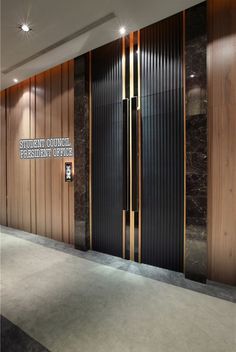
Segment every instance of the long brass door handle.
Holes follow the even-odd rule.
[[[124,210],[128,211],[130,207],[130,158],[130,147],[129,149],[130,143],[130,122],[129,115],[130,117],[129,108],[129,99],[125,98],[127,99],[123,99],[123,210]]]
[[[136,96],[131,98],[131,104],[132,134],[132,210],[134,211],[138,211],[138,114],[137,110],[138,104],[138,99]]]

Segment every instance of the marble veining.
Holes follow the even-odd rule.
[[[206,2],[193,7],[186,11],[186,110],[187,114],[186,119],[186,237],[185,260],[185,273],[186,277],[196,281],[205,282],[207,277],[207,95],[206,52],[207,38],[206,31]]]
[[[75,59],[75,75],[74,80],[75,84],[74,89],[74,141],[75,149],[74,153],[75,167],[75,241],[75,247],[86,251],[89,247],[89,187],[88,183],[89,177],[89,124],[88,101],[88,85],[87,62],[87,55],[83,55]]]

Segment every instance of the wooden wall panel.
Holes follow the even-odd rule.
[[[73,161],[73,158],[58,158],[30,160],[21,160],[19,156],[19,140],[23,138],[34,138],[69,137],[73,143],[74,129],[74,66],[73,60],[20,83],[1,92],[1,165],[6,166],[1,168],[1,200],[0,223],[9,226],[49,237],[69,243],[74,243],[74,183],[64,183],[64,161]],[[7,151],[7,163],[6,160],[6,149]]]
[[[6,195],[7,197],[6,191],[7,189],[6,184],[7,186],[6,171],[6,91],[2,91],[0,95],[1,118],[0,123],[0,166],[1,164],[0,171],[0,210],[1,208],[0,215],[0,224],[7,225],[7,200]]]
[[[66,63],[62,65],[62,80],[61,84],[62,92],[62,117],[63,115],[62,124],[62,133],[65,137],[69,135],[69,111],[68,104],[69,106],[68,85],[69,80],[68,71],[68,63]],[[62,186],[62,225],[63,241],[70,243],[69,242],[69,210],[68,212],[69,206],[69,196],[68,198],[69,190],[69,183],[64,182]],[[62,163],[62,168],[64,167],[64,163],[67,159],[63,158]]]
[[[30,215],[30,211],[28,209],[27,204],[31,205],[30,204],[30,160],[25,160],[20,162],[18,154],[19,165],[19,169],[20,183],[19,187],[20,195],[20,204],[19,208],[20,214],[20,227],[26,231],[31,231]],[[29,98],[30,80],[25,80],[27,81],[22,82],[20,94],[21,108],[21,116],[20,123],[19,138],[27,138],[30,134],[30,111]],[[19,149],[18,143],[18,139],[16,142],[17,153]]]
[[[209,155],[208,202],[209,206],[208,211],[208,230],[209,236],[208,249],[209,255],[208,266],[210,279],[231,284],[236,284],[236,137],[236,28],[236,23],[235,19],[236,9],[236,4],[235,0],[208,0],[208,23],[209,27],[208,58],[208,89],[209,141]]]
[[[19,122],[19,118],[16,117],[20,115],[20,110],[17,103],[18,99],[19,92],[19,84],[7,90],[8,111],[7,116],[7,149],[8,153],[7,166],[7,177],[8,181],[7,188],[7,197],[8,225],[12,227],[19,227],[18,214],[19,199],[18,190],[19,184],[18,164],[18,160],[17,149],[15,146],[15,142],[18,137]]]
[[[37,233],[37,228],[36,207],[36,160],[30,160],[30,197],[31,195],[30,201],[30,205],[31,227],[31,232],[36,233]],[[30,139],[34,139],[36,135],[36,79],[34,76],[30,81]]]
[[[62,172],[62,159],[60,158],[58,159],[52,159],[52,173],[51,177],[52,195],[52,236],[57,240],[62,241],[62,181],[61,183],[63,177]],[[51,132],[53,136],[62,136],[62,122],[61,101],[62,97],[61,92],[61,66],[56,66],[58,67],[52,69],[51,86],[52,90],[51,103],[51,114],[52,122],[51,126],[52,128]]]
[[[45,177],[45,159],[40,159],[40,158],[36,160],[36,186],[35,184],[36,190],[36,210],[37,214],[36,221],[37,233],[41,235],[46,235],[46,224],[45,189],[46,184],[48,181]],[[45,123],[46,119],[45,112],[45,74],[43,73],[36,76],[36,91],[35,112],[36,120],[35,127],[36,125],[35,132],[35,138],[45,138]]]
[[[47,237],[51,237],[52,235],[52,206],[51,208],[52,192],[51,182],[52,176],[52,164],[50,159],[46,159],[45,162],[45,177],[46,181],[45,186],[45,233]],[[45,72],[45,138],[50,138],[51,136],[51,72],[50,70]]]

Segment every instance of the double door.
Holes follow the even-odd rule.
[[[94,250],[177,271],[183,271],[184,213],[184,127],[183,104],[182,15],[177,15],[122,38],[91,52],[91,106],[92,128],[92,183],[91,187],[92,201],[92,246]]]

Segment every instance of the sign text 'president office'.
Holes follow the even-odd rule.
[[[26,159],[49,158],[73,157],[73,149],[69,138],[65,137],[65,138],[58,137],[54,138],[49,138],[45,139],[41,138],[35,139],[21,139],[19,142],[19,149],[20,159]]]

